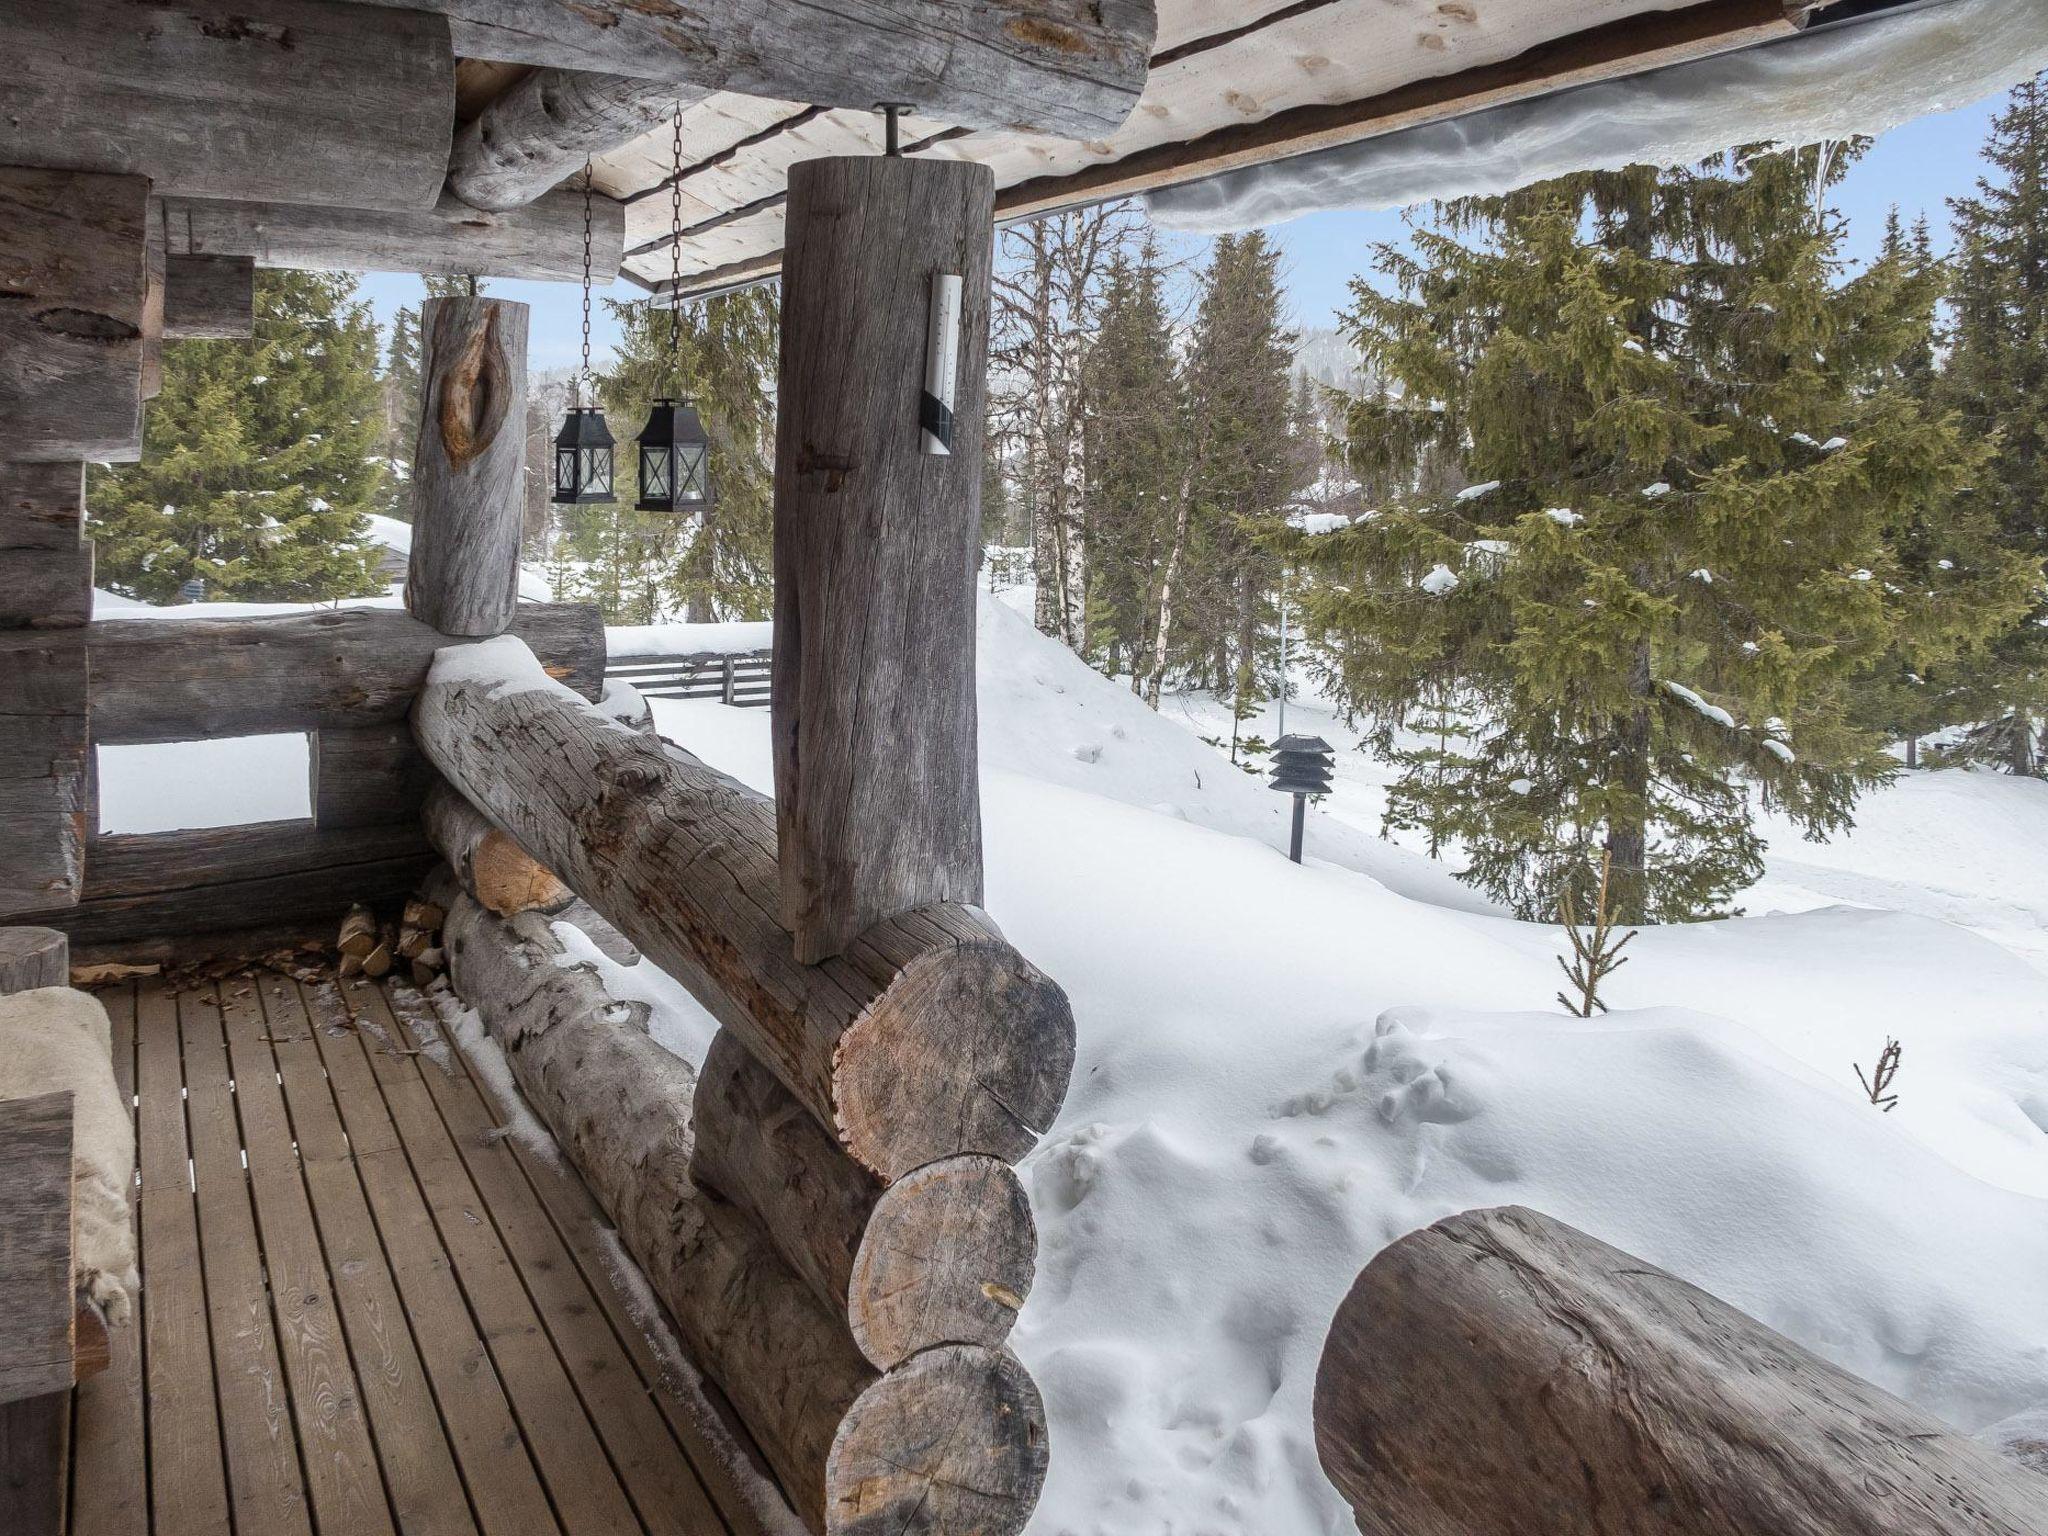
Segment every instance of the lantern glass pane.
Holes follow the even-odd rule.
[[[584,448],[584,470],[582,488],[586,491],[595,491],[609,496],[612,489],[613,468],[611,448]]]
[[[576,488],[576,451],[572,448],[565,448],[558,451],[556,471],[556,482],[558,490],[572,494]]]
[[[640,453],[640,477],[641,495],[643,499],[662,499],[670,495],[670,453],[659,449],[645,448]]]
[[[679,447],[681,487],[681,500],[693,503],[704,501],[706,492],[706,449],[700,445]]]

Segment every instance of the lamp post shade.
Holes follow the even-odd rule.
[[[640,496],[636,509],[646,511],[707,509],[715,504],[708,454],[709,440],[693,403],[664,397],[656,401],[637,440]]]
[[[1280,738],[1274,747],[1270,787],[1278,791],[1301,795],[1326,794],[1331,789],[1335,750],[1319,737],[1288,735]]]
[[[555,441],[555,487],[552,499],[555,504],[606,504],[614,500],[614,440],[600,408],[575,406],[569,410]]]

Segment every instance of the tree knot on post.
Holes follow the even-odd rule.
[[[823,493],[836,494],[844,488],[847,479],[861,467],[856,456],[845,452],[829,453],[821,450],[809,442],[805,442],[798,452],[796,464],[798,475],[807,479],[823,476]]]
[[[55,306],[36,313],[34,320],[40,328],[53,334],[80,340],[118,343],[132,341],[141,335],[138,327],[103,313],[70,306]]]
[[[510,397],[506,359],[498,335],[498,310],[494,305],[486,307],[483,326],[472,334],[442,381],[438,399],[438,424],[443,446],[451,465],[460,471],[493,444],[506,419]],[[458,311],[444,310],[442,314],[451,316]]]

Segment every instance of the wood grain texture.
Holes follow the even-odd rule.
[[[133,461],[141,454],[143,331],[148,286],[145,253],[147,181],[139,176],[0,166],[0,373],[0,410],[10,458],[34,462]],[[21,78],[11,61],[5,80]]]
[[[42,987],[69,985],[69,947],[65,934],[45,927],[21,925],[0,927],[0,996]]]
[[[62,1536],[67,1522],[67,1453],[71,1395],[67,1389],[0,1403],[0,1529],[12,1536]]]
[[[573,893],[552,873],[532,859],[509,834],[499,829],[445,783],[438,783],[428,794],[423,813],[423,826],[430,843],[453,870],[465,891],[501,918],[530,910],[556,912],[574,901]]]
[[[244,256],[179,255],[167,258],[163,332],[167,339],[246,339],[253,335],[254,259]]]
[[[244,619],[102,620],[78,629],[0,634],[0,715],[14,712],[8,700],[23,687],[62,703],[72,668],[81,688],[86,650],[92,654],[93,739],[99,744],[130,744],[362,726],[403,720],[437,650],[456,642],[398,610],[375,608],[346,608]],[[602,619],[594,605],[522,604],[510,629],[532,646],[552,675],[590,699],[602,692],[605,653]],[[10,674],[29,667],[51,674],[33,684]]]
[[[0,160],[21,165],[83,168],[148,177],[161,195],[216,196],[378,208],[431,207],[440,189],[454,111],[453,60],[446,23],[431,16],[315,0],[268,0],[255,12],[230,0],[9,0],[0,34],[10,66],[0,76]]]
[[[776,917],[773,813],[766,800],[681,750],[606,720],[542,676],[518,648],[500,640],[489,675],[450,662],[436,668],[412,715],[416,738],[449,782],[692,991],[861,1163],[887,1181],[940,1157],[975,1151],[1011,1161],[1032,1147],[1063,1099],[1073,1060],[1073,1017],[1063,992],[1005,942],[988,917],[973,908],[937,906],[891,918],[823,966],[801,965]]]
[[[458,131],[449,160],[449,189],[470,207],[497,212],[529,204],[581,171],[587,161],[666,125],[678,101],[687,105],[704,97],[703,89],[666,81],[545,68],[522,78]]]
[[[309,756],[310,802],[314,824],[332,830],[396,824],[417,819],[437,775],[413,742],[409,727],[402,722],[358,727],[328,727],[311,732]]]
[[[0,636],[0,814],[0,917],[74,904],[82,888],[89,813],[88,669],[86,651],[75,640],[84,630],[44,630]]]
[[[754,1215],[783,1259],[825,1304],[846,1316],[856,1342],[873,1365],[886,1370],[939,1343],[998,1345],[1008,1337],[1035,1270],[1036,1231],[1021,1183],[1006,1164],[980,1154],[946,1158],[914,1170],[886,1188],[842,1149],[730,1032],[720,1030],[706,1056],[695,1098],[694,1179]]]
[[[323,270],[472,274],[517,279],[580,281],[583,268],[583,201],[580,192],[560,191],[513,210],[486,214],[447,194],[430,206],[400,211],[248,201],[166,198],[163,217],[170,256],[202,254],[253,258],[255,266]],[[593,282],[608,286],[622,258],[625,216],[619,204],[602,195],[593,200]]]
[[[724,1389],[805,1517],[822,1526],[825,1471],[840,1419],[874,1375],[841,1322],[810,1294],[745,1215],[701,1193],[689,1176],[695,1072],[648,1037],[588,966],[559,964],[565,953],[545,918],[535,913],[501,921],[466,897],[453,899],[445,931],[453,984],[502,1045],[522,1090],[613,1220],[624,1243],[670,1308],[692,1359]]]
[[[322,829],[303,819],[164,833],[110,835],[95,839],[81,900],[73,907],[39,911],[35,921],[64,931],[75,945],[102,944],[121,939],[239,929],[300,920],[331,926],[357,901],[384,904],[403,898],[433,861],[421,829],[412,823],[340,830]]]
[[[882,1378],[850,1409],[834,1444],[827,1493],[827,1530],[830,1536],[888,1536],[917,1532],[1012,1536],[1023,1529],[1034,1509],[1048,1469],[1049,1449],[1043,1406],[1029,1372],[1008,1351],[947,1344],[924,1352]]]
[[[772,703],[782,919],[804,964],[837,954],[874,922],[928,902],[980,903],[983,881],[976,742],[974,574],[980,553],[979,485],[986,365],[994,180],[984,167],[904,158],[842,157],[801,162],[790,170],[789,238],[783,285],[774,522],[775,626]],[[962,276],[956,435],[951,456],[922,453],[919,426],[930,278],[943,272]],[[889,601],[859,601],[857,593],[890,593]]]
[[[84,542],[84,463],[25,463],[0,461],[0,549],[75,551]]]
[[[0,1404],[70,1389],[74,1378],[73,1346],[72,1149],[73,1123],[72,1093],[65,1091],[0,1101],[0,1166],[7,1170],[0,1182],[0,1294],[7,1302],[0,1310]]]
[[[27,628],[70,628],[84,625],[92,618],[94,559],[93,544],[87,542],[68,549],[15,548],[0,546],[0,629]]]
[[[853,0],[827,8],[789,0],[718,0],[689,6],[672,0],[404,0],[448,16],[458,55],[670,80],[765,97],[864,109],[886,100],[915,102],[923,112],[946,121],[1076,137],[1097,137],[1116,128],[1132,112],[1143,86],[1156,25],[1154,0]]]
[[[450,297],[426,299],[420,317],[420,411],[411,483],[412,531],[405,601],[409,613],[447,635],[482,637],[500,633],[510,624],[517,603],[525,473],[528,305],[494,298]]]
[[[2036,1536],[2048,1529],[2048,1480],[1995,1457],[1861,1379],[1840,1370],[1701,1289],[1539,1213],[1509,1206],[1454,1215],[1385,1249],[1366,1267],[1337,1311],[1318,1369],[1313,1408],[1318,1456],[1368,1536],[1600,1536],[1623,1531],[1655,1536]]]

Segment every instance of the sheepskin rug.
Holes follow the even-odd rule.
[[[110,1059],[110,1023],[97,998],[67,987],[48,987],[0,997],[0,1100],[69,1090],[74,1096],[75,1281],[80,1294],[91,1299],[111,1324],[128,1321],[139,1285],[130,1209],[135,1150],[131,1120],[117,1088]]]

